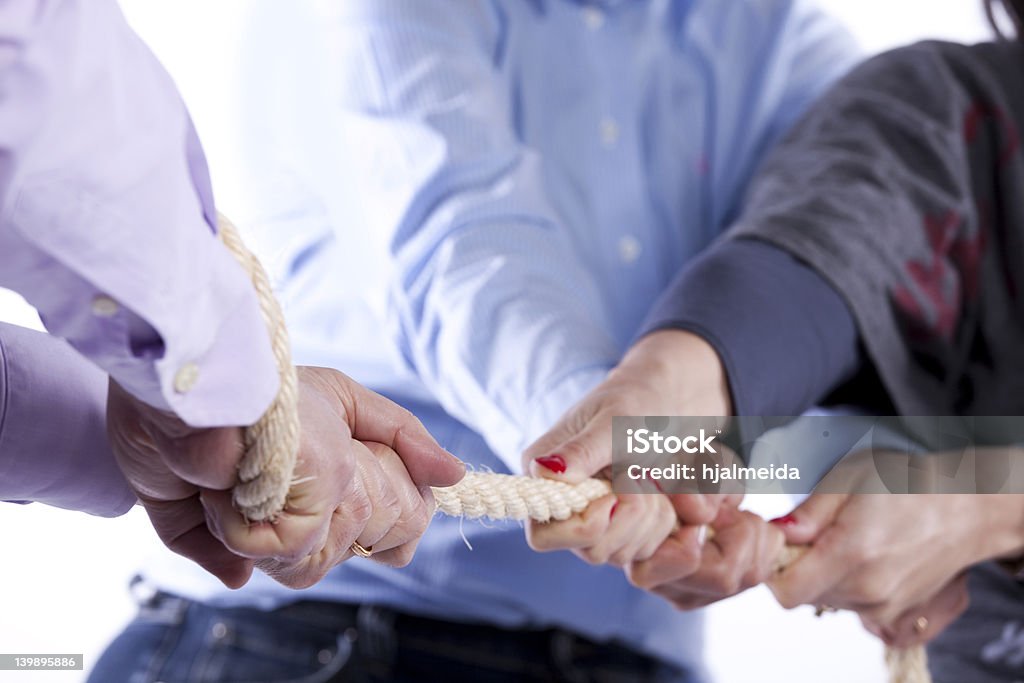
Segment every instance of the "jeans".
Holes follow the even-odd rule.
[[[463,682],[470,683],[695,683],[697,677],[615,643],[601,644],[562,630],[507,630],[488,625],[447,622],[406,614],[378,606],[360,606],[318,602],[300,602],[271,611],[246,608],[218,608],[159,593],[141,604],[138,616],[108,648],[90,673],[89,683],[193,683],[210,682],[241,683],[377,683],[382,681],[409,683]]]

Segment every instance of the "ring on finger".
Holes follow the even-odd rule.
[[[350,547],[353,554],[362,558],[370,558],[373,552],[373,546],[365,547],[357,541],[353,541]]]

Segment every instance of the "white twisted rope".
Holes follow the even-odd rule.
[[[233,490],[234,504],[241,514],[249,521],[273,521],[284,510],[298,453],[300,431],[297,404],[297,376],[291,361],[290,345],[283,314],[271,288],[267,275],[256,257],[246,248],[236,228],[221,215],[219,219],[219,235],[224,245],[235,257],[249,275],[257,294],[262,316],[271,336],[272,349],[279,372],[280,382],[278,395],[256,423],[245,430],[244,442],[245,452],[238,469],[239,482]]]
[[[484,518],[495,520],[532,520],[543,522],[564,520],[584,510],[592,501],[612,493],[610,485],[606,480],[591,479],[578,485],[574,485],[552,480],[502,474],[469,472],[460,483],[448,488],[432,488],[438,511],[451,516],[473,519]]]
[[[453,517],[524,520],[531,519],[540,523],[564,520],[584,510],[590,503],[611,493],[611,485],[607,480],[590,479],[576,485],[550,480],[502,474],[471,472],[459,483],[450,488],[432,488],[438,511]],[[905,649],[886,648],[885,655],[890,683],[931,683],[924,646]],[[806,547],[786,546],[775,564],[775,570],[781,572],[794,563],[808,551]],[[708,539],[713,538],[713,530],[709,529]]]
[[[299,444],[299,421],[297,407],[297,380],[290,354],[290,346],[282,312],[265,273],[257,258],[245,247],[235,227],[220,216],[220,238],[251,277],[259,299],[261,312],[271,334],[272,347],[280,374],[280,387],[278,395],[259,421],[245,431],[245,454],[239,466],[239,481],[233,492],[234,502],[240,513],[250,521],[274,521],[284,510],[292,480]],[[452,487],[433,489],[438,511],[448,515],[473,519],[555,521],[564,520],[582,511],[592,502],[612,492],[608,481],[592,479],[573,485],[551,480],[492,473],[468,473],[461,482]],[[885,650],[891,683],[931,683],[924,647],[916,647],[908,650]],[[779,572],[796,561],[807,549],[787,546],[777,564]]]

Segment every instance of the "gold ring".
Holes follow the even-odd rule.
[[[919,634],[923,634],[927,629],[929,625],[929,621],[927,617],[923,616],[919,616],[914,623],[914,628],[915,632]]]
[[[832,606],[824,604],[822,604],[815,607],[815,617],[820,617],[826,613],[831,613],[838,612],[838,609]]]
[[[373,547],[371,546],[368,548],[363,546],[357,541],[353,541],[350,548],[354,555],[364,558],[369,558],[373,552]]]

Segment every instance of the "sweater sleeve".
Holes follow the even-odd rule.
[[[735,415],[797,415],[812,407],[857,371],[860,359],[857,330],[852,315],[841,296],[821,276],[787,252],[766,242],[744,239],[722,241],[688,264],[653,308],[643,329],[645,334],[662,329],[683,329],[702,336],[719,354],[728,377]]]

